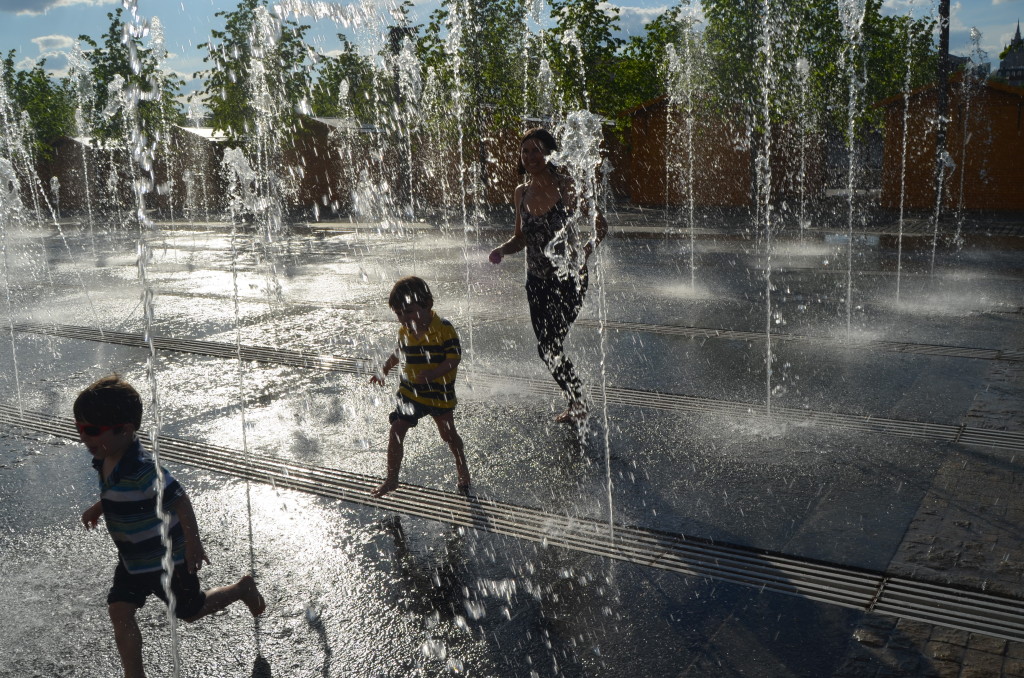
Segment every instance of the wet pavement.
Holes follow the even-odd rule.
[[[592,424],[584,435],[550,420],[560,404],[533,346],[518,254],[495,268],[485,254],[508,235],[497,227],[466,235],[423,226],[390,233],[338,223],[299,230],[268,245],[216,225],[161,225],[146,272],[156,292],[154,335],[330,354],[355,359],[353,371],[337,372],[171,351],[158,353],[156,379],[163,435],[371,477],[382,474],[391,391],[367,385],[369,370],[392,349],[397,325],[386,305],[387,291],[399,275],[418,274],[432,284],[438,312],[456,323],[464,347],[456,422],[466,444],[476,495],[561,516],[635,526],[1021,599],[1024,590],[1022,450],[965,445],[920,435],[892,435],[762,416],[770,408],[1020,433],[1024,400],[1021,361],[908,351],[907,346],[1018,351],[1024,347],[1024,240],[973,236],[958,250],[941,241],[933,263],[929,237],[907,238],[899,260],[890,238],[838,231],[779,235],[771,247],[735,226],[669,234],[624,213],[601,252],[579,324],[567,347],[592,390]],[[1024,675],[1021,643],[773,593],[714,578],[674,573],[533,541],[411,517],[383,508],[338,502],[175,464],[170,467],[191,492],[213,564],[203,571],[206,585],[227,584],[251,568],[272,605],[256,628],[243,607],[179,629],[182,675],[773,676]],[[80,445],[9,426],[0,440],[0,548],[7,568],[0,603],[17,613],[0,616],[0,676],[115,676],[117,661],[103,603],[115,557],[107,534],[81,531],[76,518],[93,499],[96,483]],[[12,322],[56,323],[125,333],[144,331],[134,236],[68,226],[64,238],[50,231],[12,234],[8,272]],[[66,417],[77,389],[115,369],[139,387],[149,403],[145,349],[18,331],[0,347],[8,406]],[[431,426],[409,432],[402,482],[454,492],[454,464]],[[171,675],[172,637],[160,605],[152,600],[141,613],[150,676]],[[771,381],[766,374],[766,326],[776,333]],[[628,388],[643,395],[634,405],[606,394]],[[680,328],[726,329],[735,335],[708,338]],[[665,394],[695,398],[700,407],[673,407]]]

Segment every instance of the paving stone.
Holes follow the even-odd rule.
[[[923,667],[921,673],[929,678],[959,678],[961,669],[960,663],[956,662],[936,661]]]
[[[1000,656],[968,649],[964,656],[962,664],[962,678],[993,678],[999,676],[1001,671],[1003,658]]]
[[[965,631],[936,626],[932,631],[931,640],[944,643],[966,647],[969,639],[970,634]]]
[[[930,641],[925,648],[925,655],[941,661],[952,661],[959,662],[964,654],[965,650],[963,646],[940,642]]]
[[[863,645],[880,648],[885,646],[888,640],[888,635],[877,630],[868,628],[859,628],[854,633],[854,638]]]
[[[975,650],[1001,656],[1005,653],[1007,644],[1006,640],[1001,639],[979,634],[971,634],[967,646],[969,650]]]
[[[961,668],[960,678],[999,678],[1002,674],[1000,667],[985,667],[965,666]]]
[[[926,623],[901,619],[896,626],[896,634],[905,638],[910,639],[918,646],[923,646],[930,637],[932,632],[933,626]]]

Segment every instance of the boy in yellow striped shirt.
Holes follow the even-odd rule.
[[[434,419],[441,437],[455,456],[458,491],[466,493],[471,482],[465,457],[463,441],[456,431],[453,414],[456,403],[455,382],[461,351],[458,334],[451,323],[434,313],[432,294],[426,282],[416,276],[408,276],[396,281],[389,297],[389,305],[395,313],[400,324],[397,348],[385,362],[380,372],[371,377],[370,383],[384,385],[388,373],[404,358],[404,366],[397,394],[397,408],[388,416],[391,423],[387,453],[387,474],[385,480],[372,494],[376,497],[381,497],[397,488],[400,469],[404,451],[404,438],[409,429],[416,426],[420,419],[429,415]]]

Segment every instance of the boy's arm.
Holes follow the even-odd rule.
[[[174,504],[174,510],[182,527],[185,539],[185,563],[190,573],[196,573],[201,567],[203,562],[209,564],[210,560],[206,554],[200,538],[198,526],[194,511],[190,500],[187,494],[183,494]]]
[[[382,385],[385,383],[385,379],[387,375],[399,362],[398,351],[397,350],[386,360],[378,374],[371,376],[370,383]]]
[[[103,514],[103,510],[102,501],[100,500],[85,510],[81,517],[81,521],[87,530],[97,527],[99,519]]]
[[[437,380],[453,370],[458,366],[461,361],[461,355],[454,355],[446,359],[432,368],[424,371],[419,374],[416,383],[426,383]]]

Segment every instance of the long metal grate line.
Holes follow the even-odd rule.
[[[1024,452],[1024,432],[1010,431],[902,420],[773,406],[770,420],[902,437],[921,438]],[[246,360],[305,368],[367,375],[373,369],[369,359],[346,358],[312,352],[164,337],[153,337],[154,348],[222,358]],[[608,387],[603,392],[609,404],[662,410],[713,414],[769,420],[763,405],[646,390]],[[18,331],[138,347],[148,346],[141,334],[108,331],[78,326],[19,323],[12,327]],[[484,387],[545,397],[557,392],[549,381],[507,375],[491,375],[467,370],[465,383],[472,388]],[[592,386],[589,397],[596,398],[600,395]]]
[[[396,511],[406,514],[690,576],[703,577],[848,608],[880,613],[1024,642],[1024,601],[983,592],[887,576],[883,573],[636,526],[603,523],[589,518],[555,514],[524,506],[405,484],[381,500],[369,495],[378,479],[346,471],[302,464],[193,441],[161,437],[161,456],[164,461],[173,461],[224,474],[360,505]],[[8,405],[0,405],[0,424],[70,439],[78,438],[72,422],[33,412],[24,412]]]
[[[946,357],[1009,361],[1024,361],[1024,351],[884,341],[847,341],[840,338],[779,333],[772,333],[772,342],[816,344],[829,344],[841,349],[869,350]],[[697,339],[719,339],[758,342],[765,341],[765,333],[722,329],[611,321],[600,323],[597,319],[580,318],[574,323],[579,326],[600,327],[616,331],[641,332]],[[492,321],[509,320],[496,316],[489,316],[485,313],[475,315]]]
[[[799,344],[817,344],[834,346],[839,349],[867,350],[946,357],[1024,362],[1024,350],[984,348],[872,340],[848,340],[836,337],[772,333],[772,341]],[[694,339],[716,339],[752,342],[765,341],[765,333],[736,330],[607,320],[602,323],[593,318],[578,318],[573,325],[584,327],[599,328],[624,332],[637,332]],[[476,310],[473,314],[473,321],[478,323],[529,322],[528,316],[512,316]],[[310,306],[354,310],[365,308],[360,304],[303,300],[292,303]],[[187,293],[188,297],[225,298],[221,294]],[[248,301],[263,301],[261,297],[242,297]],[[164,296],[182,293],[164,292]]]

